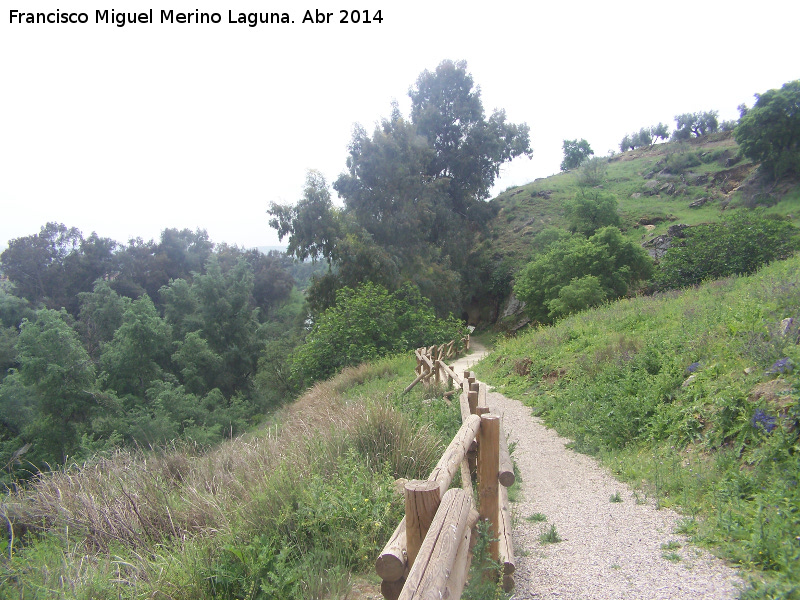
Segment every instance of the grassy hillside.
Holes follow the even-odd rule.
[[[0,513],[13,528],[14,536],[0,538],[0,598],[98,598],[249,599],[354,598],[353,577],[371,575],[375,558],[403,515],[403,498],[395,491],[394,478],[425,478],[460,425],[459,406],[427,398],[421,386],[405,396],[400,393],[413,375],[414,359],[406,355],[347,370],[331,380],[316,385],[262,429],[205,450],[191,443],[146,453],[122,450],[88,463],[48,473],[0,500]]]
[[[476,368],[478,375],[509,396],[524,401],[551,426],[572,439],[575,449],[599,456],[615,473],[632,484],[643,497],[654,497],[660,505],[676,507],[687,516],[682,529],[697,541],[715,546],[724,556],[756,574],[756,587],[745,595],[752,598],[800,598],[800,383],[797,369],[800,365],[800,257],[767,266],[755,275],[716,281],[695,289],[618,302],[568,317],[549,327],[534,329],[500,344],[496,351]]]
[[[622,229],[630,239],[644,241],[666,233],[670,225],[680,223],[692,225],[719,220],[725,210],[764,205],[768,212],[792,216],[793,222],[800,225],[800,185],[796,182],[785,182],[779,185],[762,187],[748,180],[755,172],[755,164],[738,156],[738,148],[730,133],[718,133],[684,142],[672,142],[626,152],[609,158],[602,184],[603,190],[617,197],[622,221]],[[507,259],[517,269],[531,258],[531,240],[546,227],[566,227],[564,204],[579,194],[578,169],[535,181],[527,185],[508,189],[491,201],[498,212],[480,248],[496,261]],[[701,205],[696,207],[689,206],[699,201]]]

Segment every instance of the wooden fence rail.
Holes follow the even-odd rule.
[[[503,588],[507,591],[513,589],[514,560],[507,487],[514,484],[514,474],[500,417],[490,413],[486,400],[486,385],[476,381],[473,373],[467,371],[460,376],[442,360],[452,357],[454,342],[443,346],[417,349],[417,376],[406,392],[419,382],[433,377],[439,383],[443,374],[448,379],[448,389],[454,382],[461,391],[459,399],[462,417],[462,425],[427,479],[406,482],[404,491],[406,513],[376,561],[376,572],[383,580],[381,590],[386,600],[408,600],[426,598],[459,599],[466,582],[479,520],[488,520],[491,557],[503,564]],[[456,472],[460,472],[462,489],[449,489]],[[472,478],[477,477],[477,494],[473,493]]]

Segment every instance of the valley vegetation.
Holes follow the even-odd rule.
[[[456,409],[416,391],[406,398],[398,394],[413,366],[408,349],[463,338],[467,321],[510,334],[527,325],[531,331],[502,346],[485,376],[528,402],[583,451],[599,455],[627,478],[648,481],[643,492],[688,511],[687,532],[703,523],[702,539],[719,545],[740,564],[765,572],[762,597],[794,598],[798,507],[793,491],[778,499],[777,486],[796,487],[797,399],[796,289],[800,179],[797,81],[765,93],[734,123],[718,123],[715,110],[675,116],[675,132],[660,123],[624,137],[620,153],[598,158],[586,140],[564,140],[563,173],[488,198],[503,163],[532,153],[528,125],[510,123],[502,109],[487,115],[465,62],[445,61],[420,75],[410,91],[411,113],[402,116],[396,103],[373,131],[355,126],[343,172],[330,186],[321,173],[310,171],[298,203],[268,206],[269,223],[288,244],[285,255],[216,244],[202,231],[164,229],[159,240],[120,242],[51,222],[34,234],[10,241],[0,260],[4,280],[0,289],[0,464],[8,498],[1,505],[8,531],[0,564],[0,598],[57,594],[68,597],[302,598],[347,595],[354,574],[367,570],[402,509],[394,478],[423,476],[460,421]],[[688,468],[702,467],[704,475],[691,480],[677,461],[668,482],[660,466],[670,446],[687,454]]]

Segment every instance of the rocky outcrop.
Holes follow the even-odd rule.
[[[669,227],[667,233],[653,238],[644,242],[642,245],[654,259],[659,260],[664,255],[671,245],[674,238],[681,238],[685,237],[684,230],[689,226],[685,224],[677,224]]]

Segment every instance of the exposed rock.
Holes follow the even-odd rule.
[[[647,181],[644,185],[644,193],[651,196],[658,193],[658,188],[662,183],[656,179]]]
[[[782,320],[780,326],[780,335],[784,336],[788,335],[791,331],[794,319],[790,317]]]
[[[688,228],[689,226],[685,224],[676,224],[668,227],[667,235],[671,237],[683,238],[685,237],[684,230]]]
[[[651,257],[658,260],[663,256],[670,247],[671,237],[667,235],[660,235],[662,236],[657,236],[652,239],[645,242],[642,245],[648,252]]]
[[[790,393],[792,387],[785,379],[779,378],[756,385],[749,393],[748,398],[751,402],[764,402],[773,409],[784,411],[793,404],[793,399]]]
[[[696,380],[697,376],[696,374],[692,374],[682,383],[681,387],[684,388],[688,387],[692,382]]]
[[[668,195],[674,195],[675,193],[675,186],[672,182],[668,182],[663,184],[659,187],[659,191],[662,192],[666,193]]]
[[[514,316],[520,315],[524,310],[526,303],[520,300],[512,293],[505,302],[501,312],[500,318],[503,319]]]
[[[677,224],[669,227],[667,234],[657,236],[652,239],[645,242],[641,245],[649,252],[650,256],[657,260],[664,256],[666,252],[670,247],[673,239],[685,237],[683,231],[689,226],[685,224]]]
[[[710,201],[711,200],[707,197],[702,197],[689,204],[689,208],[697,208],[701,207]]]
[[[632,196],[629,197],[636,199],[636,198],[640,198],[642,195],[641,193],[637,192],[630,195]]]

